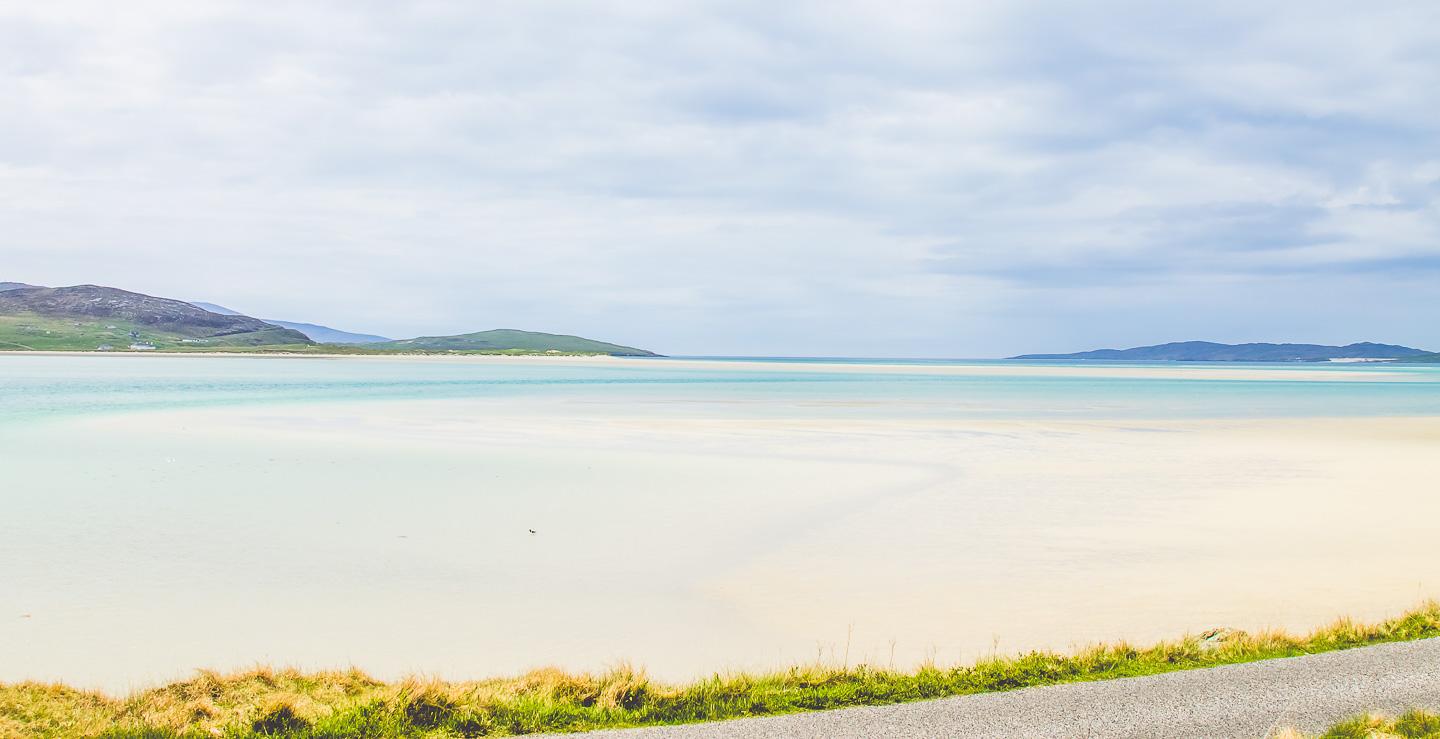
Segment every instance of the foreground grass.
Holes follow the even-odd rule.
[[[32,683],[0,685],[0,737],[102,737],[106,739],[244,738],[257,737],[472,737],[693,722],[910,701],[1053,684],[1137,676],[1350,648],[1386,642],[1440,636],[1440,603],[1432,603],[1383,623],[1366,625],[1343,620],[1301,638],[1276,631],[1252,634],[1233,632],[1186,638],[1143,648],[1122,644],[1096,646],[1069,656],[1039,652],[948,668],[929,665],[908,673],[863,666],[841,668],[818,665],[759,675],[719,675],[687,685],[669,686],[652,682],[641,672],[623,666],[601,675],[573,675],[549,668],[513,678],[458,683],[413,679],[397,683],[379,682],[357,671],[307,673],[261,669],[227,675],[203,671],[194,678],[119,699],[63,686]]]
[[[1418,710],[1413,710],[1398,717],[1390,717],[1378,715],[1367,715],[1354,718],[1336,725],[1319,737],[1323,739],[1440,739],[1440,715]],[[1275,735],[1275,739],[1312,739],[1311,735],[1293,731],[1283,731]]]

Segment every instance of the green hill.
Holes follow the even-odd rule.
[[[463,352],[548,352],[572,354],[598,354],[618,356],[658,356],[650,351],[572,336],[507,329],[500,329],[450,336],[424,337],[365,345],[365,349],[385,351]]]
[[[430,336],[396,341],[366,335],[367,343],[333,340],[325,333],[327,343],[318,343],[307,335],[303,327],[318,331],[324,327],[301,324],[279,325],[207,304],[196,304],[93,285],[50,288],[3,281],[0,285],[0,350],[79,351],[133,350],[374,354],[413,353],[560,354],[590,354],[624,356],[658,356],[650,351],[573,336],[504,329],[452,336]],[[358,336],[344,333],[342,339]]]
[[[21,287],[0,291],[0,350],[92,351],[97,350],[194,350],[213,348],[313,344],[304,334],[245,316],[229,316],[213,313],[183,302],[94,285],[57,288]]]

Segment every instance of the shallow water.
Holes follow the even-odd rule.
[[[119,691],[209,667],[227,669],[261,662],[318,667],[355,665],[387,677],[413,671],[476,678],[547,664],[587,670],[628,658],[669,679],[820,658],[902,664],[1106,638],[1156,638],[1215,625],[1305,627],[1345,612],[1372,617],[1407,607],[1431,592],[1440,546],[1421,523],[1440,511],[1420,483],[1440,473],[1440,368],[1387,366],[1210,366],[987,363],[815,363],[37,356],[0,356],[0,680],[57,679]]]
[[[683,406],[682,414],[703,408],[707,415],[833,415],[884,418],[1203,418],[1440,415],[1440,366],[1328,364],[1255,365],[958,361],[801,360],[572,362],[511,359],[464,361],[248,357],[0,356],[0,424],[29,423],[49,417],[239,404],[436,399],[542,398],[633,407]],[[1240,379],[1213,377],[1238,366]],[[1138,374],[1148,371],[1166,373],[1161,377]]]

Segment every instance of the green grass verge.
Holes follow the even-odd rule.
[[[1146,675],[1440,636],[1440,604],[1432,603],[1393,619],[1365,626],[1345,619],[1301,638],[1280,632],[1227,632],[1204,637],[1188,637],[1143,648],[1125,644],[1101,645],[1069,655],[1037,652],[1015,657],[998,657],[959,667],[926,666],[905,672],[870,667],[799,666],[775,673],[718,675],[685,686],[655,684],[639,671],[622,667],[600,675],[575,675],[548,668],[517,677],[467,682],[417,680],[385,684],[356,671],[308,673],[259,669],[231,675],[203,672],[193,679],[118,698],[58,685],[31,683],[0,685],[0,736],[129,739],[304,737],[339,739],[367,737],[471,737],[684,723],[904,702],[1035,686]]]

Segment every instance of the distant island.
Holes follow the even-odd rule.
[[[269,318],[260,318],[264,322],[298,331],[316,343],[341,344],[370,344],[392,341],[389,338],[377,335],[349,332],[317,324],[280,320]],[[190,300],[190,304],[208,311],[224,315],[243,315],[243,313],[213,303]]]
[[[51,288],[12,282],[0,282],[0,350],[73,351],[330,353],[351,354],[566,354],[628,356],[659,356],[647,350],[573,336],[506,329],[455,335],[393,340],[378,335],[350,333],[311,323],[256,319],[211,303],[194,303],[94,285]]]
[[[1106,349],[1064,354],[1028,354],[1010,358],[1021,360],[1090,360],[1157,361],[1284,362],[1361,361],[1368,360],[1440,361],[1440,355],[1409,347],[1365,342],[1334,346],[1312,344],[1266,343],[1227,344],[1200,341],[1187,341],[1124,349]]]

